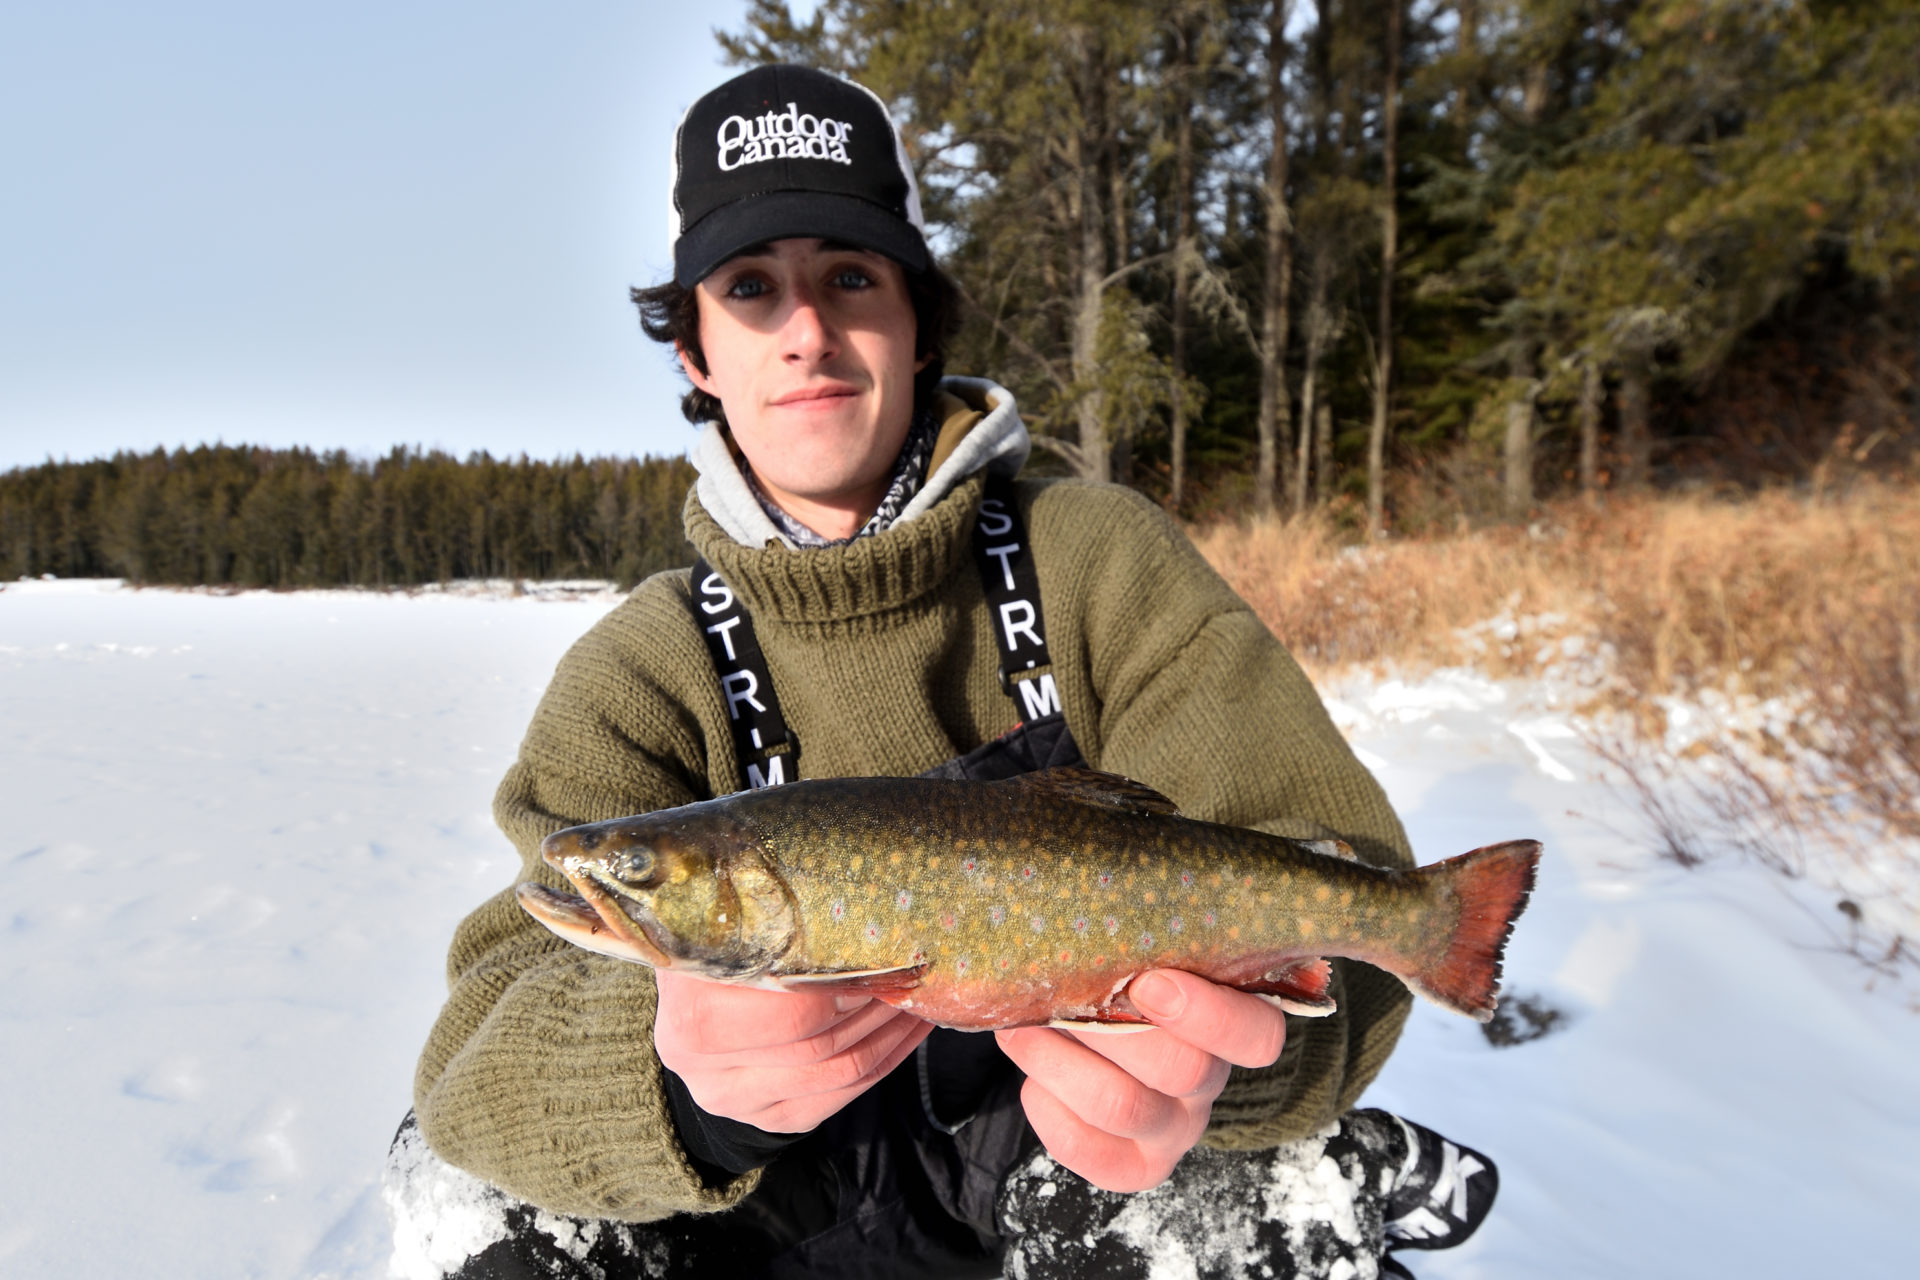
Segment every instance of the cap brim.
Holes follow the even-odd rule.
[[[789,191],[768,193],[735,201],[713,211],[680,236],[674,246],[676,283],[690,289],[730,257],[751,246],[783,238],[818,237],[878,252],[917,272],[925,269],[929,259],[922,234],[907,220],[858,196],[824,192]]]

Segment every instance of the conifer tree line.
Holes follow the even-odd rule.
[[[53,462],[0,474],[0,576],[121,577],[140,583],[267,587],[402,586],[471,578],[610,579],[629,587],[652,572],[693,562],[681,526],[681,507],[694,473],[684,458],[501,460],[479,452],[464,459],[402,447],[372,461],[336,452],[215,445],[78,462]]]
[[[1884,459],[1913,449],[1920,418],[1920,5],[1916,0],[824,0],[799,22],[783,0],[755,0],[742,29],[717,35],[732,62],[795,61],[854,76],[888,100],[906,135],[938,249],[968,298],[967,327],[949,366],[1010,384],[1054,465],[1086,477],[1131,481],[1186,512],[1221,501],[1286,512],[1336,502],[1372,533],[1393,522],[1397,488],[1413,475],[1480,474],[1487,507],[1517,515],[1551,493],[1639,485],[1714,452],[1791,473],[1835,441],[1808,438],[1809,402],[1834,409],[1816,429]]]

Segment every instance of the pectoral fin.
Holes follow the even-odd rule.
[[[769,975],[783,988],[794,991],[859,993],[883,997],[912,991],[919,986],[928,965],[924,963],[881,969],[779,974]]]

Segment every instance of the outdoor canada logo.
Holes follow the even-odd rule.
[[[748,164],[775,159],[810,159],[829,160],[851,165],[845,145],[852,132],[852,124],[800,113],[792,101],[783,113],[770,111],[751,120],[737,115],[728,116],[717,129],[718,164],[721,171],[731,171]]]

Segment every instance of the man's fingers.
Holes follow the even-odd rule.
[[[834,1114],[889,1073],[917,1048],[932,1028],[932,1024],[900,1014],[898,1025],[889,1025],[858,1047],[865,1052],[825,1065],[810,1077],[813,1084],[829,1084],[839,1073],[850,1082],[821,1092],[810,1092],[796,1085],[792,1072],[759,1072],[750,1068],[734,1073],[741,1078],[735,1082],[742,1093],[752,1092],[756,1096],[774,1095],[777,1099],[755,1113],[739,1117],[771,1132],[801,1132],[810,1130],[822,1120]]]
[[[1165,1031],[1118,1034],[1074,1031],[1065,1033],[1095,1053],[1108,1059],[1137,1081],[1158,1092],[1174,1098],[1203,1099],[1210,1103],[1224,1087],[1231,1068],[1229,1063]]]
[[[911,1051],[931,1031],[931,1024],[910,1015],[881,1006],[890,1016],[882,1025],[829,1058],[785,1071],[791,1082],[788,1086],[794,1097],[864,1088],[876,1080]]]
[[[804,1041],[871,1007],[867,1005],[851,1013],[841,1012],[831,994],[769,991],[718,983],[656,969],[659,998],[656,1020],[656,1041],[663,1033],[673,1047],[685,1053],[711,1055],[762,1049]]]
[[[1022,1084],[1021,1105],[1036,1135],[1053,1160],[1105,1190],[1122,1193],[1149,1190],[1166,1179],[1178,1157],[1168,1161],[1167,1154],[1090,1126],[1043,1084],[1030,1077]]]
[[[906,1027],[921,1020],[877,1000],[848,1014],[818,1033],[794,1043],[724,1055],[724,1059],[732,1065],[789,1068],[802,1068],[826,1062],[844,1054],[896,1020]]]
[[[1125,1138],[1144,1138],[1162,1135],[1182,1117],[1177,1103],[1171,1097],[1147,1085],[1111,1059],[1066,1034],[1042,1027],[996,1032],[998,1043],[1014,1064],[1084,1122],[1103,1132]],[[1144,1032],[1126,1038],[1138,1039],[1158,1033]]]
[[[1133,1004],[1158,1025],[1181,1040],[1209,1054],[1244,1067],[1264,1067],[1277,1060],[1285,1040],[1285,1016],[1279,1009],[1257,996],[1218,985],[1183,971],[1162,969],[1141,974],[1126,990]]]

